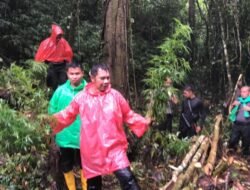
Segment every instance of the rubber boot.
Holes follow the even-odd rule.
[[[128,168],[121,169],[114,172],[120,183],[121,187],[122,190],[141,190],[138,184],[129,167],[126,167]]]
[[[70,172],[64,173],[64,179],[65,177],[66,184],[68,188],[68,190],[76,190],[75,179],[73,171],[68,171]]]
[[[87,190],[87,179],[83,176],[83,172],[84,171],[80,170],[80,174],[81,180],[82,190]]]

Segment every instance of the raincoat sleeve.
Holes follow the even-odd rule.
[[[140,137],[147,131],[149,123],[148,122],[145,118],[138,114],[133,111],[130,107],[127,101],[120,95],[119,98],[120,105],[122,112],[123,116],[123,120],[137,137]]]
[[[73,53],[72,49],[68,42],[65,40],[65,53],[64,58],[67,62],[71,62],[72,61]]]
[[[53,133],[55,134],[59,132],[63,129],[68,126],[74,122],[79,112],[79,104],[74,100],[73,100],[68,107],[67,107],[63,110],[53,115],[56,119],[56,125],[57,126],[53,127]]]
[[[41,44],[40,44],[35,56],[35,61],[41,62],[45,61],[45,55],[44,54],[45,48],[47,44],[47,40],[43,41],[42,40]]]

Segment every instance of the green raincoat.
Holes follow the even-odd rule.
[[[70,103],[78,92],[79,92],[86,86],[87,82],[83,79],[80,85],[76,87],[72,87],[69,80],[67,80],[64,84],[58,87],[54,93],[49,103],[49,106],[48,110],[49,114],[53,114],[58,112],[62,110],[70,104]],[[57,134],[55,139],[56,143],[59,147],[70,148],[79,148],[80,141],[79,136],[80,138],[80,128],[81,124],[79,115],[76,119],[69,127],[68,127],[63,130]]]
[[[236,116],[238,112],[240,105],[236,105],[232,110],[229,116],[229,118],[233,123],[236,119]],[[240,103],[241,104],[244,106],[248,104],[249,102],[250,104],[250,96],[246,97],[248,98],[244,98],[240,97],[237,99]],[[244,111],[244,117],[246,118],[250,117],[250,115],[248,111]]]

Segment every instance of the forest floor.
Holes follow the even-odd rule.
[[[250,190],[250,156],[243,156],[239,150],[237,151],[224,154],[219,154],[217,158],[215,170],[216,174],[210,176],[206,175],[201,171],[195,185],[192,179],[188,185],[187,184],[188,189],[210,190]],[[141,163],[132,163],[132,168],[135,167],[137,170],[133,173],[137,173],[136,177],[139,183],[142,190],[158,190],[171,180],[171,177],[173,170],[168,167],[169,163],[176,163],[176,160],[170,160],[168,164],[162,165],[156,166],[152,168],[147,168]],[[119,182],[117,180],[114,175],[109,175],[103,177],[103,190],[120,190]],[[141,170],[141,172],[138,176],[138,170]],[[172,189],[173,185],[169,188],[167,189]]]

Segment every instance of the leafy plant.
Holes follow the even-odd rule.
[[[174,157],[182,157],[188,150],[190,143],[188,139],[187,140],[179,139],[176,134],[171,134],[165,131],[151,130],[143,137],[143,138],[141,142],[140,141],[140,146],[138,146],[138,150],[141,151],[142,159],[149,158],[150,158],[151,162],[156,163],[154,164],[161,163],[162,161],[166,162],[170,159]]]
[[[45,82],[46,70],[47,66],[44,64],[37,63],[33,61],[28,60],[23,67],[17,66],[14,62],[8,69],[4,68],[1,69],[0,78],[1,76],[0,88],[7,90],[10,94],[10,104],[16,109],[29,112],[35,113],[39,113],[46,110],[47,108],[48,99],[45,85],[44,80]]]
[[[5,154],[1,154],[0,157],[4,158],[4,162],[5,162],[3,166],[1,166],[0,173],[0,178],[1,184],[0,188],[7,189],[45,189],[49,186],[51,177],[46,171],[47,154],[45,153],[41,154],[41,152],[33,152],[30,154],[24,154],[16,153],[12,155]]]
[[[184,57],[189,54],[186,44],[190,39],[191,30],[189,26],[181,24],[181,22],[176,19],[176,26],[175,31],[171,38],[166,38],[162,45],[159,46],[160,51],[160,55],[156,55],[150,60],[151,66],[148,70],[146,74],[146,78],[144,80],[148,88],[143,92],[146,96],[146,98],[149,104],[149,110],[151,115],[158,121],[162,121],[165,115],[166,103],[172,93],[178,90],[174,88],[170,88],[166,89],[164,86],[164,81],[167,76],[172,79],[174,83],[179,84],[185,80],[186,74],[190,71],[190,67],[189,62]]]
[[[1,152],[5,152],[11,155],[18,152],[21,153],[25,153],[38,149],[42,150],[46,148],[45,141],[44,137],[46,136],[46,130],[42,128],[39,126],[39,122],[35,122],[35,121],[32,122],[28,120],[27,116],[24,115],[12,109],[10,109],[8,105],[2,101],[0,101],[0,141],[5,143],[1,143],[0,150]]]
[[[0,165],[2,164],[0,171],[0,175],[1,185],[9,189],[45,189],[46,184],[49,183],[47,177],[50,177],[46,173],[47,162],[46,160],[48,156],[48,146],[46,142],[46,137],[48,137],[48,132],[45,128],[41,128],[39,120],[32,120],[25,115],[10,108],[4,101],[0,101],[0,141],[2,142],[0,146],[0,153],[1,151],[0,160],[1,160]]]
[[[50,182],[49,175],[47,175],[47,164],[48,148],[47,139],[49,136],[49,132],[46,128],[40,127],[41,119],[38,114],[46,112],[48,101],[46,88],[44,82],[47,70],[46,65],[37,63],[28,59],[22,67],[18,66],[13,63],[10,68],[2,68],[0,75],[1,76],[0,89],[4,91],[7,91],[10,96],[8,100],[0,100],[0,139],[1,143],[0,148],[1,155],[0,156],[0,174],[1,188],[8,189],[46,189],[46,188]]]

